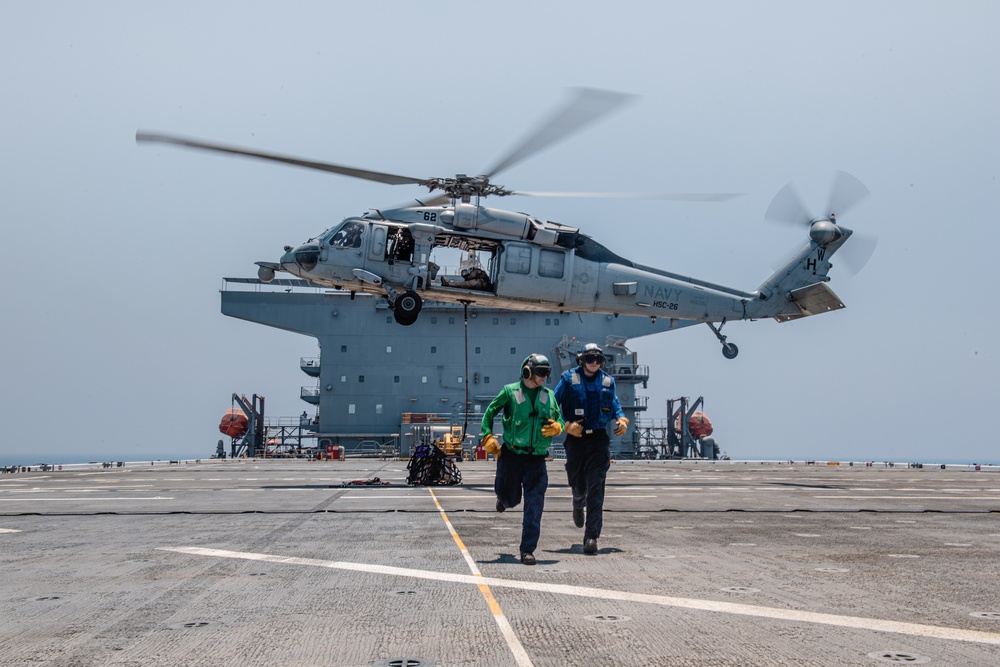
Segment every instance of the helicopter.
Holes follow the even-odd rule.
[[[791,183],[778,193],[764,217],[808,228],[808,242],[753,291],[746,291],[636,263],[618,255],[576,227],[483,205],[486,197],[534,196],[633,197],[709,202],[726,200],[740,195],[703,193],[581,193],[516,191],[493,183],[494,176],[621,107],[634,96],[587,88],[575,90],[566,103],[483,174],[436,178],[416,178],[316,161],[157,132],[137,131],[136,143],[158,143],[270,161],[393,185],[416,185],[428,188],[430,196],[399,207],[376,209],[347,219],[297,246],[286,246],[278,262],[257,261],[259,280],[269,284],[281,271],[320,286],[383,296],[398,324],[414,324],[425,300],[514,310],[571,312],[663,318],[707,324],[721,344],[726,359],[736,358],[739,349],[721,331],[727,321],[772,318],[781,323],[846,307],[828,285],[832,257],[855,233],[837,222],[837,216],[870,194],[860,180],[838,171],[826,215],[812,216]],[[459,254],[459,273],[446,274],[437,261],[447,251]],[[862,267],[875,247],[869,242],[857,246]]]

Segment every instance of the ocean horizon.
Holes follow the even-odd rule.
[[[212,455],[196,456],[189,455],[155,456],[147,458],[124,457],[120,455],[100,456],[78,456],[66,458],[50,458],[31,455],[21,455],[7,456],[0,453],[0,467],[29,467],[33,469],[42,465],[60,466],[97,465],[110,462],[116,468],[120,462],[126,467],[164,463],[168,464],[172,461],[205,461],[213,459]],[[733,463],[804,464],[812,463],[819,464],[864,465],[872,462],[877,468],[892,462],[893,467],[905,467],[917,464],[932,467],[943,465],[966,466],[976,465],[1000,468],[1000,463],[967,459],[957,459],[945,461],[873,459],[866,461],[852,461],[848,459],[749,459],[743,459],[719,460],[718,463]],[[704,459],[677,459],[692,462],[710,462]]]

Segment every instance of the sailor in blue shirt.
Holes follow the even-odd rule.
[[[610,440],[607,430],[608,425],[613,422],[615,436],[625,435],[629,423],[617,398],[614,378],[603,369],[607,358],[597,344],[589,343],[577,357],[578,367],[564,372],[555,390],[555,396],[562,410],[567,437],[564,444],[566,455],[566,468],[573,498],[573,519],[577,527],[585,527],[583,549],[586,554],[595,554],[602,527],[606,476],[610,466]]]

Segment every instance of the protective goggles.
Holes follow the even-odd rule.
[[[532,368],[533,374],[540,377],[548,377],[551,372],[551,368],[547,366],[538,366]]]
[[[583,363],[604,363],[605,357],[602,355],[594,353],[586,354],[582,356]]]

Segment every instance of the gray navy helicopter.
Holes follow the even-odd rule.
[[[812,216],[790,183],[772,201],[765,218],[802,226],[808,229],[808,243],[754,291],[745,291],[643,265],[621,257],[575,227],[481,205],[486,197],[533,196],[631,197],[716,202],[738,196],[729,194],[583,193],[514,191],[493,183],[493,177],[621,106],[633,96],[606,91],[579,88],[557,112],[482,175],[441,178],[415,178],[274,154],[161,133],[138,131],[136,143],[161,143],[283,163],[393,185],[420,185],[434,194],[401,207],[375,210],[346,220],[296,247],[286,246],[279,262],[257,261],[259,279],[270,283],[280,271],[322,286],[385,297],[399,325],[413,325],[425,300],[517,310],[597,313],[704,322],[720,341],[725,358],[736,358],[739,349],[720,332],[726,321],[771,318],[783,322],[843,308],[844,304],[828,286],[831,258],[854,234],[835,218],[869,194],[863,183],[843,172],[837,173],[826,215]],[[459,273],[448,278],[436,261],[449,249],[459,256]],[[854,268],[859,271],[874,249],[874,242],[857,243]]]

